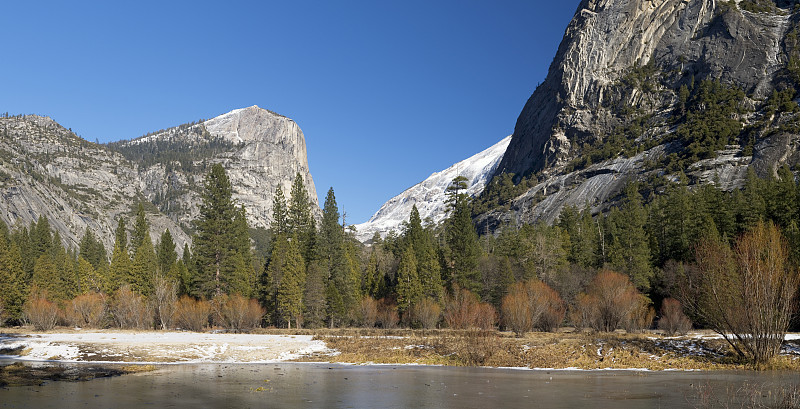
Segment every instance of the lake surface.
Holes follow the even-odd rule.
[[[154,372],[74,383],[50,382],[41,386],[0,389],[0,407],[57,408],[90,407],[94,408],[187,407],[231,407],[410,408],[535,408],[656,408],[693,407],[698,403],[698,386],[724,400],[727,393],[754,385],[765,390],[797,385],[800,381],[799,373],[714,372],[563,371],[534,371],[507,369],[405,366],[359,366],[285,363],[281,364],[222,364],[166,365]]]

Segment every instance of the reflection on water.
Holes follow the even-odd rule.
[[[381,407],[397,408],[436,407],[447,408],[530,407],[659,408],[694,406],[700,386],[706,395],[711,390],[723,398],[726,390],[735,390],[741,386],[757,384],[765,387],[792,386],[800,383],[800,373],[741,373],[600,371],[532,371],[474,368],[395,366],[351,366],[316,364],[256,364],[246,365],[206,364],[202,365],[167,365],[155,372],[75,383],[53,382],[38,387],[17,387],[0,390],[0,407],[70,408],[77,407],[137,408],[147,405],[154,407],[352,407],[360,408]]]

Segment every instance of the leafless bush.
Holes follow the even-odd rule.
[[[749,360],[756,366],[766,364],[778,354],[796,308],[795,300],[798,284],[798,270],[790,265],[788,244],[774,224],[759,222],[752,230],[739,238],[733,248],[723,241],[712,239],[703,240],[696,248],[697,269],[689,269],[681,281],[679,294],[681,301],[693,317],[720,334],[742,358]]]
[[[605,270],[596,275],[590,284],[587,293],[579,295],[575,306],[576,311],[571,314],[572,320],[580,320],[575,325],[579,327],[589,327],[597,331],[611,332],[618,328],[625,328],[629,330],[642,329],[650,325],[653,314],[649,305],[649,300],[638,292],[627,276],[609,270]]]
[[[419,324],[423,329],[432,329],[436,327],[442,316],[442,310],[439,304],[431,298],[424,298],[411,306],[410,314],[414,322]]]
[[[102,325],[107,313],[107,306],[105,296],[99,293],[90,293],[77,296],[66,305],[64,313],[66,321],[73,326],[84,328],[98,328]]]
[[[691,329],[692,324],[688,317],[684,314],[680,302],[677,300],[672,298],[668,298],[663,301],[661,309],[661,317],[658,323],[658,327],[669,335],[680,334],[685,334]]]
[[[34,289],[23,307],[23,313],[26,320],[34,326],[36,330],[45,331],[52,329],[56,326],[59,314],[59,309],[56,304],[48,300],[46,291]]]
[[[494,309],[491,305],[485,303],[481,303],[476,295],[465,289],[460,289],[456,288],[453,295],[447,295],[444,310],[444,319],[449,328],[458,329],[466,329],[475,328],[488,329],[493,328],[496,321],[496,313]]]
[[[387,329],[393,329],[398,327],[399,321],[399,317],[397,309],[397,305],[383,298],[379,303],[378,310],[378,322],[382,328]]]
[[[520,335],[534,328],[543,331],[549,332],[559,327],[563,321],[565,314],[564,303],[556,292],[546,284],[535,279],[524,282],[516,283],[511,289],[508,295],[504,297],[502,305],[504,323],[517,334]]]
[[[361,301],[358,308],[358,314],[360,323],[363,327],[368,328],[373,328],[378,320],[379,312],[378,302],[369,296],[365,296]]]
[[[202,300],[196,300],[188,296],[183,296],[177,301],[174,318],[177,326],[183,329],[194,331],[201,331],[208,326],[209,321],[209,317],[212,311],[212,308],[209,302]]]
[[[118,327],[126,329],[147,329],[153,327],[153,316],[152,311],[145,298],[135,292],[126,284],[119,289],[115,294],[111,308],[112,315]]]
[[[165,277],[161,275],[156,275],[153,282],[154,286],[154,291],[151,300],[153,310],[156,323],[161,329],[165,330],[171,327],[175,311],[175,306],[177,299],[177,291],[178,285],[176,281]]]
[[[229,330],[236,332],[240,332],[259,327],[262,319],[266,312],[255,299],[249,299],[237,294],[232,295],[224,295],[216,297],[212,303],[214,315],[214,319],[217,324]]]

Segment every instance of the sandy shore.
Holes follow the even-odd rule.
[[[269,363],[296,359],[305,355],[326,351],[325,342],[312,340],[310,335],[229,334],[213,333],[143,331],[82,330],[69,332],[18,334],[0,334],[0,354],[19,359],[36,361],[142,363]]]

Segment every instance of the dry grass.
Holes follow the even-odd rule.
[[[315,335],[315,339],[323,340],[336,354],[320,354],[300,359],[304,361],[345,363],[407,364],[544,368],[617,369],[639,368],[653,370],[722,370],[751,369],[746,363],[741,361],[723,340],[717,339],[668,338],[652,333],[645,334],[570,332],[544,333],[527,333],[524,337],[516,338],[512,334],[494,331],[462,330],[395,330],[339,329],[335,330],[312,330],[291,332],[296,334]],[[800,370],[800,358],[783,356],[762,369]],[[272,333],[276,330],[263,330]]]

